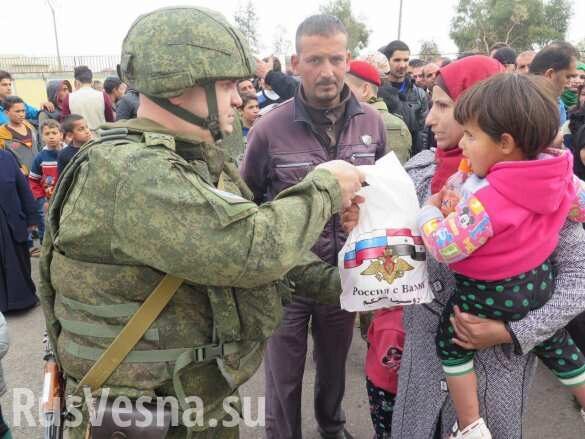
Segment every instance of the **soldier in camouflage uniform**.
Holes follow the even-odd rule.
[[[383,99],[377,97],[378,88],[381,84],[380,74],[374,65],[366,61],[358,60],[350,61],[350,66],[346,78],[346,82],[354,94],[361,102],[365,102],[369,104],[378,111],[385,127],[387,137],[386,152],[393,151],[403,165],[409,159],[412,145],[412,138],[407,126],[403,120],[398,116],[389,112],[389,110]]]
[[[238,395],[238,387],[254,373],[262,361],[265,341],[279,324],[282,313],[282,276],[300,291],[324,302],[337,303],[340,287],[337,273],[309,252],[329,218],[350,203],[362,180],[356,168],[345,162],[334,161],[319,166],[300,183],[282,192],[272,203],[258,206],[249,200],[251,194],[219,141],[232,130],[233,108],[241,104],[235,81],[252,76],[255,64],[241,35],[219,13],[199,8],[179,7],[158,10],[137,18],[124,40],[119,74],[122,79],[141,94],[138,119],[106,125],[100,137],[83,147],[60,177],[48,215],[48,224],[41,262],[41,298],[49,335],[71,392],[166,273],[185,279],[167,306],[105,384],[112,396],[177,396],[183,410],[189,408],[184,396],[198,396],[204,403],[204,423],[189,430],[181,425],[172,427],[167,438],[238,438],[238,429],[222,426],[224,398]],[[86,425],[70,430],[70,437],[83,437]],[[215,429],[209,426],[208,419],[220,421]]]

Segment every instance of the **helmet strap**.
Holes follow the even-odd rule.
[[[145,95],[157,105],[180,119],[210,131],[215,143],[219,143],[224,138],[220,128],[218,108],[214,81],[209,81],[202,85],[206,91],[208,111],[208,118],[203,118],[181,107],[174,104],[167,98],[161,98],[149,95]]]
[[[219,114],[217,98],[216,94],[215,81],[207,81],[203,86],[205,89],[206,93],[208,110],[207,127],[211,133],[216,144],[223,140],[223,134],[220,128]]]

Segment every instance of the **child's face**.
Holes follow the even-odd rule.
[[[74,122],[74,127],[72,131],[72,135],[71,137],[74,144],[80,146],[88,142],[91,138],[91,134],[86,121],[83,119]]]
[[[42,133],[43,143],[48,147],[52,149],[56,149],[59,147],[63,137],[61,130],[55,127],[44,127]]]
[[[463,155],[469,159],[473,173],[480,177],[485,177],[492,166],[497,163],[503,161],[510,160],[510,155],[503,153],[501,142],[496,142],[474,122],[468,122],[463,125],[463,136],[459,143],[459,147],[463,150]]]
[[[5,78],[1,80],[0,81],[0,98],[5,98],[6,96],[10,96],[12,93],[12,80],[8,79],[9,78]]]
[[[7,116],[12,124],[19,125],[23,123],[25,119],[25,105],[22,103],[19,103],[12,105],[9,110],[5,110]]]
[[[242,114],[243,118],[247,121],[249,125],[252,125],[258,116],[260,110],[259,105],[257,100],[249,100],[242,110]]]

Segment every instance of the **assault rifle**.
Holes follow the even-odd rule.
[[[55,355],[47,335],[45,333],[44,342],[45,346],[44,363],[44,376],[42,398],[42,408],[44,420],[44,426],[43,439],[62,439],[63,435],[65,415],[65,391],[64,380],[56,360]]]

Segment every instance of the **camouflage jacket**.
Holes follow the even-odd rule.
[[[301,284],[299,290],[319,300],[337,302],[340,288],[337,272],[333,267],[323,275],[323,264],[309,252],[328,219],[340,209],[340,187],[328,171],[318,169],[262,207],[242,197],[251,195],[230,159],[218,147],[175,135],[145,118],[111,124],[101,138],[83,147],[61,175],[47,217],[47,228],[41,261],[41,282],[40,295],[50,337],[63,370],[74,383],[80,380],[166,272],[185,279],[173,299],[106,383],[113,393],[132,397],[176,394],[197,395],[205,404],[205,416],[223,418],[222,399],[237,392],[238,386],[249,378],[261,363],[265,340],[280,323],[282,303],[277,281],[287,274],[293,283]],[[226,345],[225,355],[212,355],[209,349]],[[224,190],[216,188],[220,180]]]
[[[367,102],[377,110],[382,118],[386,130],[387,140],[387,147],[386,152],[394,151],[394,152],[399,160],[403,165],[410,158],[412,143],[412,137],[405,122],[399,117],[390,113],[386,104],[382,98],[374,98]]]

